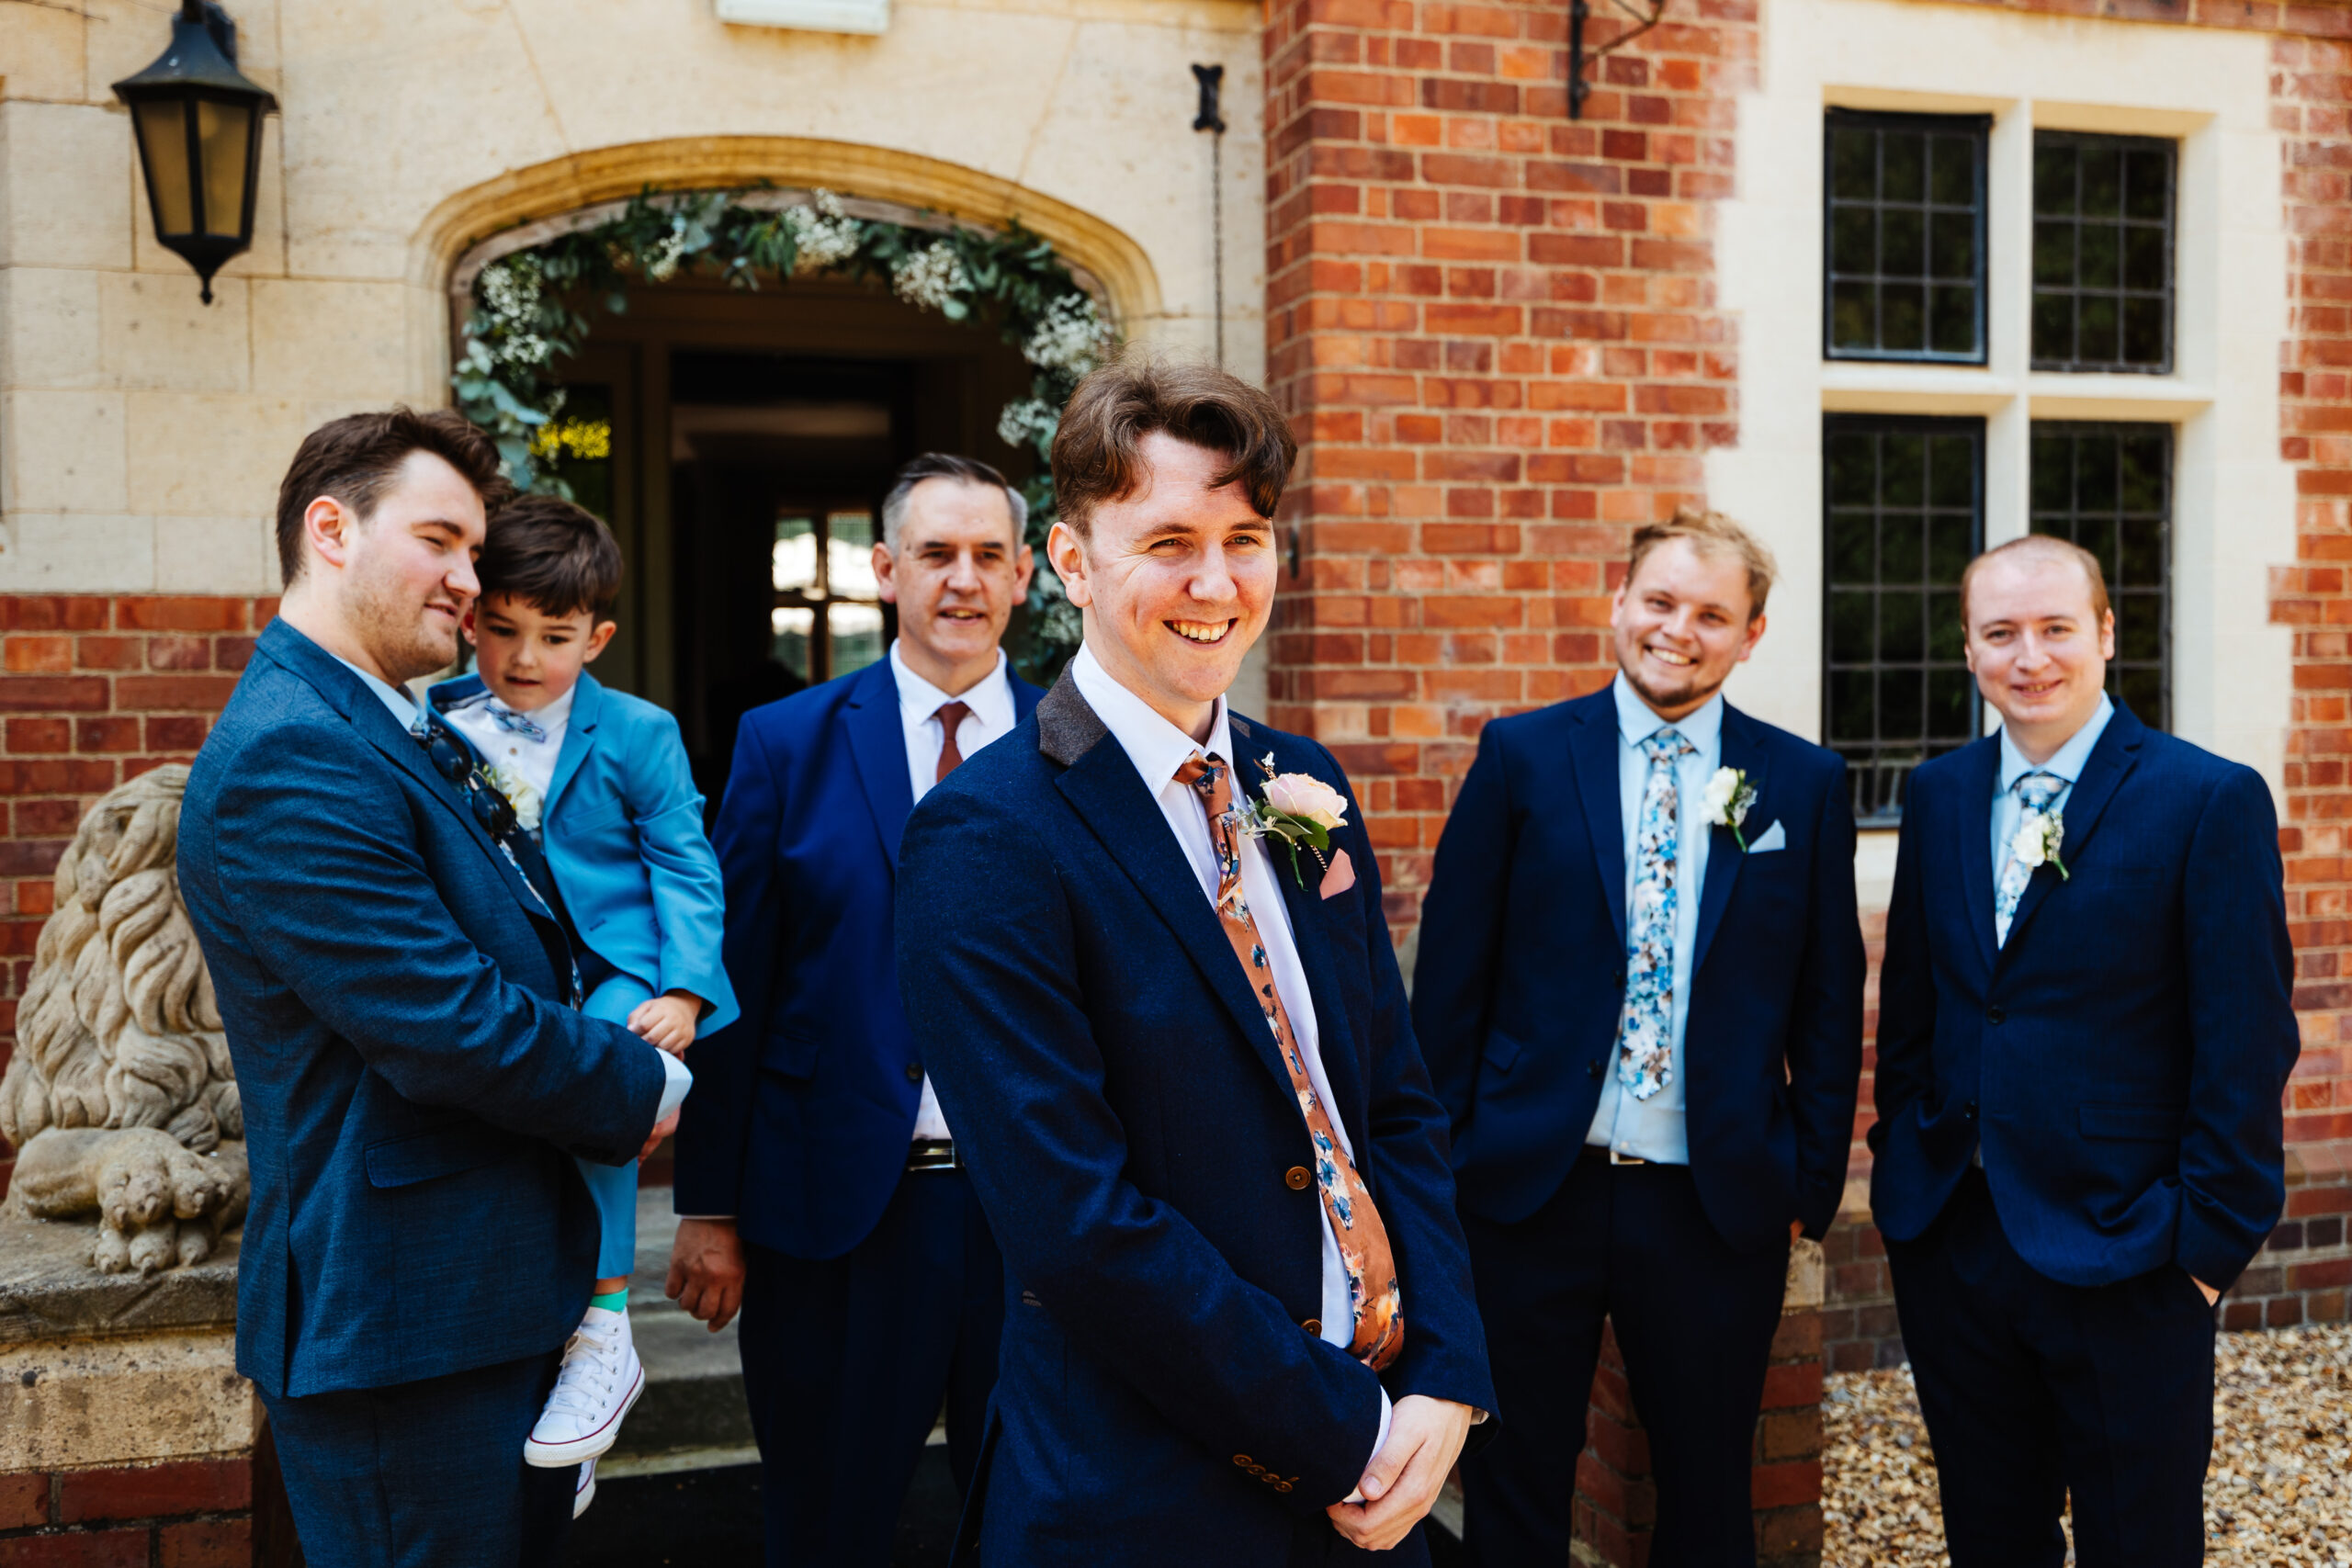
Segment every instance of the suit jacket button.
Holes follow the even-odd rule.
[[[910,1082],[921,1082],[923,1077],[923,1070],[921,1065],[910,1063],[906,1069],[906,1076]]]
[[[1287,1186],[1294,1190],[1305,1190],[1311,1183],[1312,1178],[1306,1167],[1293,1167],[1286,1172],[1283,1179]]]
[[[1232,1461],[1238,1467],[1249,1468],[1252,1462],[1250,1456],[1243,1454],[1235,1454]]]
[[[1595,1058],[1588,1064],[1588,1076],[1597,1080],[1602,1077],[1603,1071],[1603,1063],[1600,1059]]]
[[[1322,1325],[1320,1320],[1316,1318],[1310,1318],[1302,1322],[1301,1328],[1311,1336],[1319,1337],[1322,1332]]]
[[[2006,1013],[2000,1006],[1992,1006],[1987,1009],[1985,1015],[1986,1020],[1991,1025],[1998,1026],[2005,1022]]]
[[[1288,1481],[1283,1481],[1275,1483],[1275,1490],[1281,1494],[1290,1494],[1293,1490],[1293,1483]]]

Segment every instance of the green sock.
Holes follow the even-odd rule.
[[[628,1292],[625,1288],[606,1294],[592,1295],[589,1304],[592,1308],[599,1308],[617,1313],[626,1312]]]

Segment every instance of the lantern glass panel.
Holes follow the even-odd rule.
[[[249,163],[249,140],[254,117],[251,106],[207,98],[198,100],[196,107],[203,175],[204,231],[210,235],[233,238],[241,234],[244,211],[244,186]]]
[[[184,103],[176,98],[140,102],[135,110],[159,234],[175,236],[192,233],[196,228]]]

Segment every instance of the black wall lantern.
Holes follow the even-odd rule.
[[[250,246],[254,228],[264,117],[278,107],[273,96],[236,69],[234,25],[217,5],[184,0],[168,50],[145,70],[112,85],[132,114],[155,231],[160,243],[187,260],[200,276],[203,302],[211,303],[210,279],[222,265]]]

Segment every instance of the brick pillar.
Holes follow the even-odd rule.
[[[1397,925],[1413,923],[1443,816],[1486,718],[1592,690],[1606,679],[1606,597],[1633,526],[1701,497],[1703,452],[1735,440],[1733,328],[1713,304],[1711,201],[1731,190],[1731,94],[1752,78],[1757,38],[1753,0],[1680,6],[1634,48],[1601,62],[1581,120],[1566,118],[1565,6],[1555,0],[1272,0],[1267,8],[1269,383],[1293,416],[1304,450],[1283,521],[1296,531],[1301,571],[1287,579],[1272,643],[1272,721],[1330,743],[1363,797]],[[1589,40],[1609,40],[1622,25],[1596,7]]]
[[[88,806],[117,784],[167,761],[190,761],[232,691],[260,628],[275,614],[276,601],[236,597],[131,597],[28,595],[0,597],[0,1067],[13,1043],[17,1000],[23,994],[41,926],[51,910],[54,870]],[[0,1192],[4,1192],[13,1153],[0,1143]]]
[[[1824,1529],[1821,1508],[1823,1437],[1820,1406],[1824,1379],[1822,1322],[1818,1301],[1817,1269],[1802,1291],[1795,1289],[1775,1340],[1752,1453],[1751,1490],[1759,1568],[1820,1568]],[[1645,1435],[1633,1406],[1613,1329],[1606,1331],[1588,1414],[1588,1443],[1577,1469],[1572,1561],[1611,1568],[1646,1568],[1657,1506]]]

